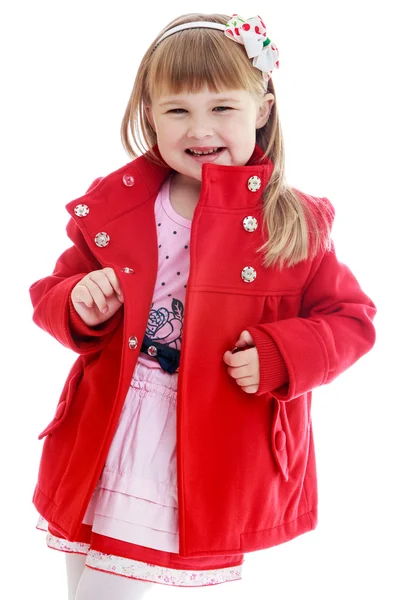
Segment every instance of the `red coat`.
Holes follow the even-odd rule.
[[[249,552],[279,544],[317,527],[317,481],[310,409],[312,389],[330,382],[372,348],[376,337],[372,321],[377,310],[348,268],[337,260],[334,249],[281,271],[261,266],[261,255],[255,252],[261,241],[260,193],[248,190],[249,177],[258,176],[264,189],[273,169],[270,161],[254,164],[262,153],[258,145],[247,166],[203,165],[202,191],[191,222],[190,271],[186,292],[184,323],[177,397],[177,461],[180,555],[187,557]],[[158,254],[154,204],[159,188],[171,169],[154,165],[143,156],[93,183],[85,194],[65,206],[71,217],[66,231],[74,244],[59,257],[53,273],[30,286],[34,322],[79,355],[67,378],[53,419],[38,439],[45,437],[33,502],[39,512],[59,534],[72,541],[76,535],[105,462],[137,360],[148,319],[157,272]],[[86,328],[68,299],[75,284],[88,272],[108,266],[114,268],[121,285],[125,303],[109,321],[96,328]],[[228,373],[222,355],[232,348],[244,328],[252,334],[260,357],[260,386],[256,394],[246,394]],[[260,226],[254,231],[246,231],[242,219],[255,216]],[[254,267],[257,278],[247,282],[241,278],[243,268]],[[108,234],[109,243],[102,247],[94,242],[98,233]],[[332,208],[326,197],[321,204]]]

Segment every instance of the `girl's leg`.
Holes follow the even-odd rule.
[[[67,574],[68,596],[68,600],[74,600],[75,598],[76,590],[84,568],[86,559],[86,554],[65,553]]]
[[[76,591],[75,600],[141,600],[145,595],[147,591],[153,587],[153,583],[133,579],[126,577],[100,571],[85,566]]]

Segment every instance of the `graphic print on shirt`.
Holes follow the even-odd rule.
[[[184,305],[179,299],[173,298],[170,312],[167,307],[162,307],[157,310],[153,309],[154,303],[152,303],[146,330],[146,334],[152,341],[164,344],[172,348],[180,350],[181,349],[184,309]]]

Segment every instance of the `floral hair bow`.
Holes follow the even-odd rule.
[[[226,24],[225,35],[229,38],[245,46],[245,49],[249,58],[253,58],[253,66],[259,69],[263,72],[264,78],[268,81],[274,68],[279,68],[279,56],[278,49],[274,43],[267,37],[266,28],[260,16],[252,17],[246,20],[235,14]]]

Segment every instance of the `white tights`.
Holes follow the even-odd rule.
[[[152,588],[154,584],[108,573],[85,567],[86,555],[70,553],[66,553],[67,583],[68,581],[68,600],[141,600],[148,590]]]

